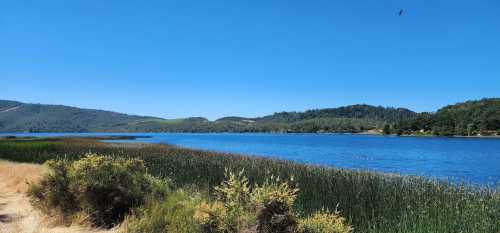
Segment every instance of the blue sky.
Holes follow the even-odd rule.
[[[300,111],[305,109],[331,107],[360,103],[388,106],[402,106],[418,111],[432,111],[444,105],[470,99],[500,97],[500,0],[467,1],[453,0],[392,0],[340,1],[328,0],[306,1],[281,0],[225,1],[116,1],[112,0],[58,1],[21,1],[7,0],[0,2],[0,98],[39,103],[60,104],[171,118],[191,116],[203,116],[213,119],[226,115],[258,116],[280,111]],[[404,16],[396,16],[400,9],[406,9]]]

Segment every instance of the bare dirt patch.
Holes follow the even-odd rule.
[[[0,113],[2,113],[16,110],[20,108],[22,106],[17,106],[15,107],[11,107],[13,108],[6,109],[2,111],[0,111]]]

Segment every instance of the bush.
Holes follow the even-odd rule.
[[[250,207],[250,190],[248,180],[244,175],[244,170],[243,170],[237,174],[225,170],[226,181],[221,182],[221,185],[215,188],[218,198],[223,204],[225,208],[225,214],[224,218],[220,218],[222,221],[219,226],[222,232],[240,232],[247,225],[250,220],[251,216],[249,213]]]
[[[133,159],[123,159],[106,157],[95,155],[89,155],[72,164],[70,172],[72,181],[70,186],[71,192],[76,195],[80,206],[83,212],[89,216],[92,222],[100,226],[105,226],[109,227],[121,221],[130,210],[143,204],[150,188],[148,186],[148,180],[146,177],[146,168],[141,160]]]
[[[345,219],[340,216],[338,212],[331,213],[327,211],[319,211],[314,214],[310,217],[303,219],[299,221],[298,230],[299,233],[348,233],[352,232],[352,227],[345,223]]]
[[[70,178],[68,169],[69,167],[69,163],[64,161],[58,161],[52,160],[45,163],[48,168],[48,172],[43,177],[39,183],[31,183],[27,193],[33,205],[48,214],[61,214],[62,217],[71,215],[80,209],[75,195],[70,190]]]
[[[225,229],[227,214],[227,212],[222,202],[217,201],[211,204],[203,202],[197,206],[194,216],[195,220],[201,225],[201,231],[204,233],[212,233],[223,232]]]
[[[148,198],[150,199],[163,200],[168,196],[166,195],[170,193],[173,191],[172,182],[168,179],[161,179],[148,174],[145,175],[147,185],[148,187]]]
[[[146,206],[147,207],[141,209],[140,213],[135,217],[128,218],[124,223],[121,230],[124,233],[154,233],[158,232],[165,233],[191,233],[200,232],[200,227],[194,219],[193,217],[195,209],[195,205],[196,201],[191,198],[183,191],[177,191],[168,195],[164,201],[160,201],[152,199]]]
[[[201,202],[200,198],[189,197],[187,193],[181,190],[173,192],[169,180],[156,178],[148,174],[142,160],[105,157],[94,154],[88,154],[83,158],[74,162],[51,160],[46,163],[49,170],[38,184],[31,184],[28,195],[36,206],[48,212],[54,209],[66,217],[86,216],[94,225],[112,227],[127,217],[120,231],[127,233],[173,232],[178,233],[231,233],[248,232],[273,233],[350,233],[352,229],[338,213],[319,212],[310,217],[297,222],[293,208],[299,190],[293,183],[293,178],[288,181],[283,181],[278,177],[271,176],[261,186],[257,185],[251,190],[248,180],[243,174],[244,170],[236,174],[226,170],[226,180],[215,188],[218,200],[211,203]]]
[[[145,166],[141,160],[135,159],[126,159],[106,157],[93,154],[88,154],[87,156],[73,163],[51,160],[46,163],[50,171],[42,179],[40,183],[31,185],[29,194],[33,203],[40,207],[49,207],[58,209],[67,217],[74,216],[78,212],[88,218],[94,225],[106,227],[110,227],[122,221],[131,210],[144,204],[146,196],[150,194],[160,197],[165,196],[169,189],[166,182],[147,175]]]
[[[293,187],[287,182],[281,182],[280,178],[271,176],[262,186],[257,186],[252,193],[252,199],[258,211],[257,216],[258,223],[257,226],[257,231],[261,233],[288,232],[294,232],[297,224],[296,219],[292,211],[293,205],[297,197],[298,189]],[[289,181],[293,182],[293,178]]]
[[[294,232],[297,224],[292,209],[297,196],[298,189],[293,187],[287,182],[282,182],[279,178],[271,176],[262,186],[257,186],[251,191],[248,183],[248,179],[243,175],[244,171],[235,174],[226,170],[226,181],[216,188],[218,200],[211,204],[204,202],[198,205],[195,214],[195,218],[202,227],[202,232],[209,233],[252,232],[272,233],[281,232]]]

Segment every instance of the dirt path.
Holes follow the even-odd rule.
[[[100,230],[93,230],[80,226],[53,226],[54,219],[49,218],[33,208],[29,202],[29,200],[25,193],[28,187],[27,181],[33,182],[39,179],[44,170],[43,166],[31,164],[15,163],[0,161],[0,233],[81,233],[86,232],[113,233],[117,230],[110,230],[106,231]]]
[[[0,111],[0,113],[2,113],[16,110],[20,108],[22,106],[17,106],[15,107],[11,107],[13,108],[6,109],[2,111]]]

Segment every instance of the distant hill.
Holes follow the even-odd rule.
[[[361,132],[369,130],[373,130],[381,128],[384,124],[397,122],[398,120],[416,117],[418,113],[402,108],[391,108],[379,107],[368,105],[352,105],[343,107],[311,110],[303,112],[281,112],[262,117],[254,118],[228,117],[217,120],[215,125],[220,128],[225,127],[229,130],[251,132],[351,132]]]
[[[162,120],[158,118],[136,116],[101,110],[86,109],[57,105],[29,104],[13,101],[0,100],[0,131],[5,132],[77,132],[122,131],[128,131],[131,124],[147,121],[151,121]]]
[[[361,132],[380,129],[386,124],[394,123],[402,119],[413,118],[417,116],[417,113],[401,108],[390,108],[378,107],[367,105],[354,105],[337,108],[311,110],[303,112],[282,112],[262,117],[252,118],[247,118],[234,116],[221,118],[214,121],[210,121],[204,118],[192,118],[180,119],[175,122],[160,125],[156,124],[147,126],[143,124],[134,124],[139,127],[135,130],[143,130],[157,132],[163,132],[167,131],[174,132],[293,132],[297,133],[318,132]]]
[[[355,133],[369,131],[403,134],[414,134],[420,132],[438,135],[462,135],[495,134],[500,127],[500,99],[484,99],[479,101],[471,101],[442,108],[435,113],[417,113],[404,108],[391,108],[361,104],[335,108],[317,109],[300,112],[281,112],[261,117],[249,118],[233,116],[221,118],[214,121],[199,117],[176,119],[164,119],[155,117],[131,115],[102,110],[86,109],[57,105],[31,104],[5,100],[0,100],[0,132],[298,132],[350,132]]]
[[[373,121],[390,122],[398,121],[398,120],[415,117],[418,114],[405,108],[387,108],[379,106],[374,106],[364,104],[360,105],[353,105],[335,108],[331,108],[310,110],[303,112],[283,112],[259,118],[255,118],[260,121],[271,122],[295,122],[314,119],[334,118],[341,119],[364,119]]]
[[[409,119],[402,120],[393,125],[391,129],[386,131],[402,135],[421,134],[445,136],[450,136],[454,135],[461,136],[500,136],[500,98],[486,98],[481,100],[465,102],[447,106],[440,109],[435,113],[420,113],[417,117]]]

